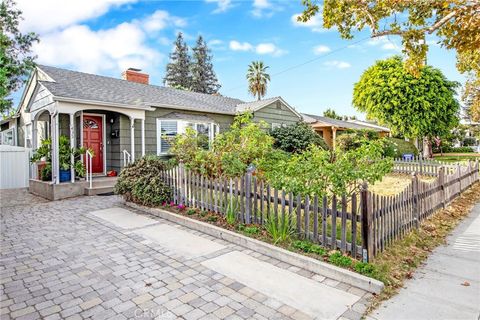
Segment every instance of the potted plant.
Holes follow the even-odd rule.
[[[62,134],[59,138],[59,151],[60,181],[61,182],[71,181],[71,156],[73,155],[75,159],[74,166],[77,177],[84,177],[86,173],[85,167],[79,157],[80,155],[84,154],[86,150],[84,147],[78,148],[71,148],[69,138]],[[43,139],[41,145],[31,159],[32,162],[36,162],[44,158],[46,164],[41,171],[41,180],[45,181],[47,180],[51,180],[51,174],[52,170],[51,163],[51,139]]]

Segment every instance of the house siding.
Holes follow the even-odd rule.
[[[147,111],[145,114],[145,150],[146,154],[157,154],[157,138],[156,119],[161,118],[170,113],[174,112],[195,115],[203,115],[210,118],[219,125],[221,133],[229,128],[233,121],[234,115],[227,115],[208,113],[185,111],[176,109],[162,108],[156,108],[155,111]],[[128,117],[122,115],[120,121],[120,156],[119,160],[123,161],[123,154],[121,154],[125,148],[129,153],[131,149],[130,141],[130,121]],[[141,120],[135,120],[135,158],[141,157]]]
[[[254,116],[253,120],[257,122],[264,121],[271,125],[273,123],[283,124],[288,125],[294,124],[302,120],[300,117],[293,112],[285,105],[279,101],[276,101],[268,105],[255,112],[254,111]]]

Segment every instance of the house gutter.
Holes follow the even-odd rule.
[[[146,104],[152,107],[159,107],[175,109],[180,110],[184,110],[200,112],[207,113],[221,114],[230,115],[235,115],[238,113],[234,112],[230,112],[224,111],[225,112],[220,111],[202,110],[195,108],[184,106],[173,105],[165,104],[152,104],[148,103]]]
[[[70,102],[75,103],[79,103],[91,105],[109,106],[112,107],[121,107],[130,109],[134,109],[148,111],[154,111],[155,109],[147,105],[143,106],[137,106],[125,104],[116,103],[91,100],[86,100],[73,98],[54,96],[53,99],[55,101]]]

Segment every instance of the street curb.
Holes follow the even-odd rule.
[[[273,245],[228,230],[200,221],[196,220],[174,213],[160,209],[147,207],[126,201],[125,205],[151,214],[161,218],[204,233],[214,237],[222,239],[281,261],[306,270],[356,287],[374,293],[379,293],[383,290],[384,286],[382,282],[330,264],[305,256],[295,253]]]

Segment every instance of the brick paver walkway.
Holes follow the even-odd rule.
[[[225,319],[286,319],[307,319],[311,317],[292,307],[205,267],[203,261],[235,250],[322,283],[357,295],[361,299],[342,315],[341,319],[359,319],[370,295],[362,290],[297,268],[224,241],[182,228],[188,231],[224,245],[226,248],[208,256],[191,259],[184,258],[143,238],[138,233],[116,227],[88,213],[96,210],[122,206],[122,201],[116,196],[81,197],[53,202],[47,202],[22,190],[11,190],[0,192],[1,234],[0,288],[1,300],[0,319],[154,319]],[[163,224],[171,224],[157,218],[151,217]],[[328,300],[317,302],[328,304]]]

